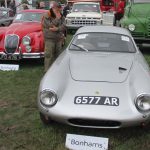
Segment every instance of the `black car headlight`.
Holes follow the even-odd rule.
[[[31,38],[28,36],[24,36],[22,40],[23,45],[30,45],[31,41]]]
[[[52,91],[48,90],[45,90],[41,92],[40,95],[40,100],[41,104],[47,107],[51,107],[55,105],[57,102],[58,101],[56,93]]]
[[[140,112],[145,113],[150,112],[150,95],[146,94],[142,94],[138,96],[135,103],[137,108]]]

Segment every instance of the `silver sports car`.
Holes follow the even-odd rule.
[[[144,126],[150,122],[150,71],[149,67],[140,51],[138,49],[130,33],[125,29],[119,27],[101,26],[95,26],[91,27],[81,27],[76,33],[67,48],[56,60],[52,65],[44,76],[40,84],[38,95],[38,105],[41,119],[46,125],[52,121],[62,122],[73,126],[95,128],[118,128],[130,126]]]

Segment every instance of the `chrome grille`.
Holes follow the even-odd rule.
[[[106,25],[113,25],[114,21],[114,14],[112,13],[106,12],[108,13],[104,13],[103,16],[103,24]]]
[[[15,53],[16,49],[17,50],[19,42],[19,38],[18,35],[12,34],[10,34],[6,36],[5,39],[5,52],[9,54],[11,54]]]
[[[82,25],[80,26],[85,25],[83,26],[88,25],[96,25],[97,23],[97,21],[96,20],[84,19],[82,18],[81,20],[75,19],[77,20],[72,20],[71,23],[75,25]]]

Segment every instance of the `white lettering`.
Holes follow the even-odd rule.
[[[98,100],[94,103],[97,104],[98,104],[101,98],[102,97],[96,97],[94,98]]]
[[[90,100],[89,103],[90,104],[93,102],[94,98],[95,97],[89,97]]]
[[[110,100],[107,96],[104,103],[105,104],[111,105],[111,104]]]
[[[119,104],[118,105],[117,101],[118,103],[117,98],[112,98],[112,105],[114,105],[118,106]]]

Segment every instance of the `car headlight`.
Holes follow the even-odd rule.
[[[66,24],[70,24],[71,23],[71,19],[66,19]]]
[[[137,108],[140,112],[147,113],[145,112],[150,112],[150,95],[146,94],[142,94],[138,96],[136,100],[136,104],[135,102]]]
[[[135,29],[135,25],[134,24],[130,24],[129,26],[128,24],[128,27],[130,31],[134,31]]]
[[[54,106],[57,102],[58,98],[57,100],[57,96],[55,92],[49,90],[45,90],[41,92],[40,95],[40,101],[42,105],[49,107]]]
[[[31,41],[31,38],[28,36],[24,36],[22,40],[23,45],[30,45]]]

